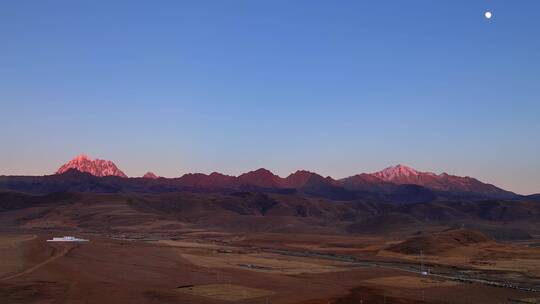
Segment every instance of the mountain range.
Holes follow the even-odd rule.
[[[90,158],[83,153],[61,166],[55,174],[46,176],[0,176],[0,189],[11,190],[34,193],[48,193],[58,191],[104,192],[137,192],[156,193],[182,191],[217,192],[251,191],[277,193],[297,193],[337,200],[362,200],[392,201],[404,203],[454,199],[513,199],[521,197],[514,193],[480,181],[471,177],[463,177],[442,173],[422,172],[401,164],[389,167],[374,173],[363,173],[340,179],[325,177],[313,172],[302,170],[297,171],[284,178],[274,174],[270,171],[262,168],[236,176],[232,176],[214,172],[210,174],[196,173],[189,173],[177,178],[160,178],[150,171],[141,178],[128,178],[112,161]]]

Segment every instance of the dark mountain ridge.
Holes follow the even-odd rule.
[[[403,165],[398,165],[373,173],[364,173],[337,180],[330,177],[324,177],[316,173],[303,170],[299,170],[283,178],[266,169],[262,168],[235,176],[226,175],[216,172],[210,174],[196,173],[189,173],[177,178],[158,178],[154,173],[148,173],[142,178],[129,178],[111,161],[96,159],[92,160],[83,154],[73,159],[59,168],[57,174],[45,176],[0,176],[0,189],[32,193],[49,193],[61,191],[105,193],[124,193],[131,192],[154,193],[185,191],[229,193],[237,191],[245,191],[267,193],[298,194],[342,201],[358,200],[403,203],[409,204],[441,200],[456,200],[467,199],[471,200],[494,199],[520,199],[521,197],[513,193],[469,177],[460,177],[444,173],[439,175],[429,172],[421,172]]]
[[[43,194],[62,191],[105,193],[125,193],[129,192],[156,193],[184,191],[228,193],[238,191],[244,191],[291,194],[296,193],[335,200],[349,201],[358,199],[402,203],[413,203],[440,200],[470,199],[474,200],[491,199],[520,199],[519,195],[500,189],[496,191],[468,191],[457,188],[441,189],[414,184],[397,184],[380,180],[376,177],[368,174],[356,175],[345,179],[337,180],[306,171],[297,171],[286,178],[282,178],[265,169],[260,169],[243,174],[237,177],[221,174],[215,172],[209,175],[201,173],[190,173],[177,178],[127,178],[116,176],[106,176],[100,177],[74,169],[70,169],[61,174],[42,176],[0,176],[0,189],[31,193],[39,193]]]

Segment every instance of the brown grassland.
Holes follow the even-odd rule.
[[[326,256],[302,256],[297,252],[332,252],[333,248],[338,252],[376,261],[382,258],[417,262],[419,258],[377,249],[375,244],[388,244],[383,238],[365,237],[349,237],[348,247],[342,244],[345,240],[341,236],[295,235],[282,235],[281,242],[278,234],[256,234],[249,237],[243,234],[205,233],[188,231],[181,238],[153,241],[132,239],[126,234],[115,239],[91,234],[83,235],[91,241],[83,244],[46,243],[47,234],[33,235],[3,234],[1,238],[2,254],[0,294],[3,303],[284,303],[357,303],[361,300],[365,303],[505,303],[510,299],[534,299],[537,294],[512,289],[492,287],[477,283],[465,283],[442,278],[424,277],[412,272],[331,259]],[[463,252],[448,252],[439,257],[427,256],[426,261],[459,266],[465,269],[490,269],[503,271],[513,262],[520,266],[520,260],[505,259],[504,253],[511,255],[512,245],[488,244],[497,254],[489,255],[484,261],[491,264],[475,265],[476,259],[461,259],[458,264],[453,256]],[[538,249],[523,250],[519,252],[519,257],[533,264],[539,253]],[[466,248],[474,253],[479,248]],[[268,248],[259,245],[269,244]]]

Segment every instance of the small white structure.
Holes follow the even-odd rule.
[[[46,241],[48,242],[87,242],[90,240],[84,239],[83,239],[71,236],[65,236],[63,237],[53,237],[53,239],[49,240]]]

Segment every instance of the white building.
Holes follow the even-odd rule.
[[[84,239],[83,239],[71,236],[65,236],[63,237],[53,237],[53,239],[49,240],[46,241],[48,242],[86,242],[90,240]]]

